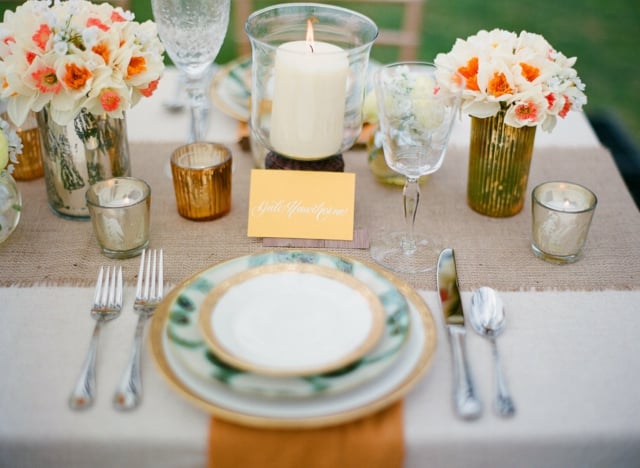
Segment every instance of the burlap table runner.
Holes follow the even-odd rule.
[[[563,179],[583,184],[595,192],[599,200],[583,259],[575,264],[562,266],[552,265],[535,258],[530,250],[530,197],[523,212],[511,218],[495,219],[476,214],[466,204],[466,148],[451,148],[441,170],[434,174],[422,188],[422,199],[417,218],[417,230],[442,240],[444,245],[455,248],[461,287],[467,291],[485,284],[502,290],[556,289],[573,290],[634,289],[640,285],[640,214],[629,195],[609,153],[603,148],[583,149],[547,149],[534,151],[529,188],[542,181]],[[165,166],[172,151],[178,144],[131,143],[133,175],[147,180],[152,187],[151,246],[165,248],[166,281],[175,283],[220,261],[271,249],[262,246],[262,240],[246,237],[249,184],[252,162],[250,154],[233,145],[234,164],[232,212],[225,217],[211,222],[194,222],[182,218],[177,214],[171,181],[165,174]],[[28,286],[37,284],[92,286],[99,266],[110,261],[100,253],[90,222],[69,221],[55,216],[47,206],[44,179],[18,183],[24,202],[21,221],[15,232],[0,247],[0,286]],[[354,151],[345,154],[346,171],[357,172],[356,227],[368,230],[370,237],[384,230],[399,229],[403,227],[401,189],[378,184],[368,170],[365,152]],[[400,276],[418,289],[435,290],[435,273]],[[134,284],[138,259],[122,260],[126,282]],[[359,249],[329,249],[333,252],[370,262],[368,251]]]

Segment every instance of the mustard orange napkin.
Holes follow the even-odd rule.
[[[403,403],[400,402],[369,416],[337,426],[313,429],[264,429],[241,426],[212,417],[210,425],[209,442],[208,468],[363,468],[402,468],[404,458]]]

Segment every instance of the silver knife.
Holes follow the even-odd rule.
[[[465,341],[466,332],[465,327],[465,319],[458,284],[454,253],[453,249],[447,248],[440,253],[437,268],[437,285],[441,305],[452,351],[453,365],[453,401],[456,412],[462,419],[477,419],[482,413],[483,408],[481,402],[477,396],[472,376],[468,364]]]

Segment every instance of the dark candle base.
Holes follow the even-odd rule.
[[[265,168],[268,169],[291,170],[312,171],[344,172],[344,161],[341,153],[324,159],[308,161],[298,160],[288,158],[271,151],[267,155],[265,161]]]

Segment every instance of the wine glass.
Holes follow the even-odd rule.
[[[423,272],[434,268],[441,248],[425,237],[414,232],[414,224],[420,198],[419,178],[435,172],[441,167],[453,124],[454,117],[460,105],[460,92],[451,92],[450,83],[446,92],[437,84],[437,66],[426,62],[399,62],[381,67],[374,76],[380,130],[382,135],[385,160],[391,169],[405,176],[405,182],[403,191],[404,213],[406,229],[402,232],[394,232],[372,241],[370,253],[375,261],[391,271],[407,273]]]
[[[185,87],[188,95],[191,115],[189,142],[202,141],[206,134],[209,102],[205,80],[208,76],[208,70],[218,55],[226,34],[229,22],[230,0],[152,0],[152,9],[159,36],[169,56],[177,68],[184,72],[186,79]]]

